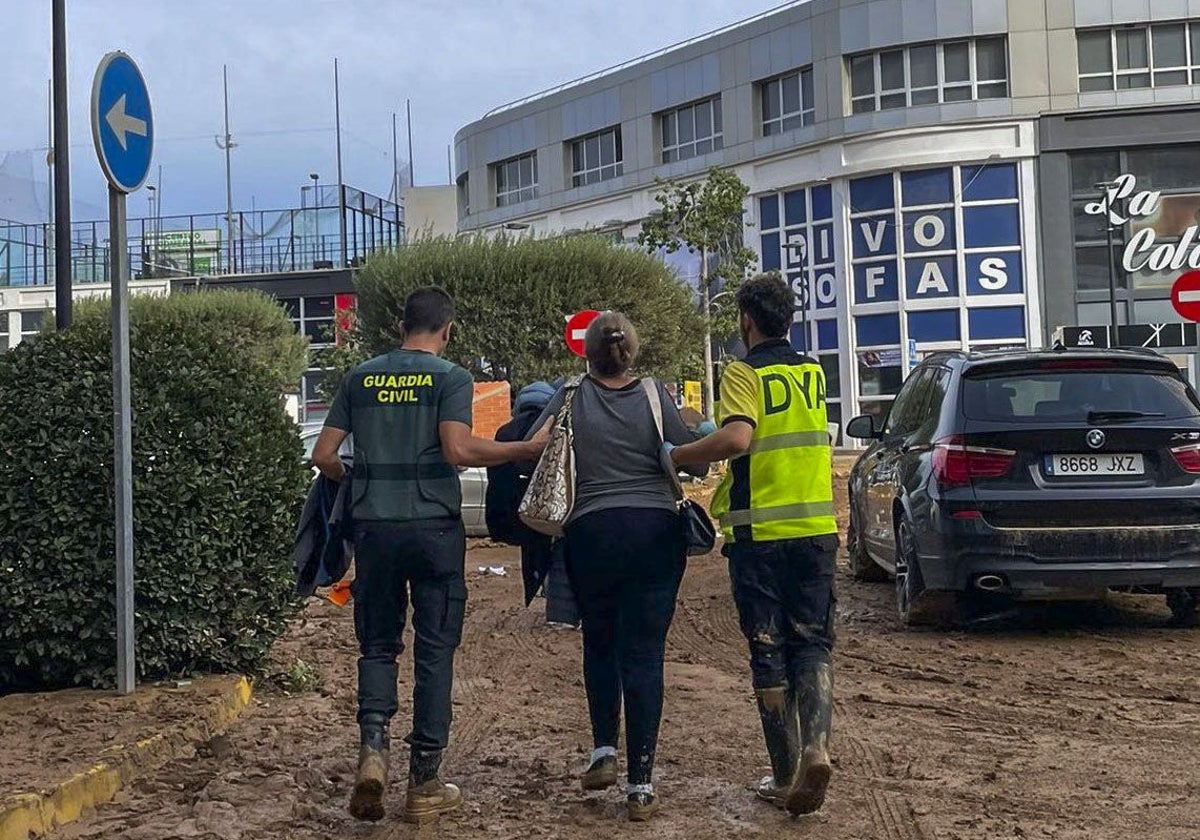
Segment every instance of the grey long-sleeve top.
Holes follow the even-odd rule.
[[[576,473],[576,501],[571,520],[602,510],[630,507],[675,510],[675,502],[669,478],[663,473],[659,457],[660,443],[649,401],[639,380],[621,389],[608,388],[591,377],[584,377],[572,406]],[[663,408],[664,438],[676,446],[693,442],[697,437],[686,425],[661,382],[656,382]],[[559,389],[532,428],[531,436],[548,418],[557,414],[564,404],[565,389]],[[699,476],[707,475],[709,466],[705,465],[689,466],[688,473]]]

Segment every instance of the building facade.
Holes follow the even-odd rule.
[[[1195,332],[1155,327],[1179,321],[1170,306],[1170,287],[1200,241],[1200,102],[1200,0],[810,0],[792,4],[585,79],[498,108],[460,131],[455,143],[459,230],[605,231],[632,240],[654,205],[656,179],[700,177],[710,166],[732,167],[750,188],[747,240],[758,252],[761,268],[783,271],[798,294],[793,343],[819,357],[828,374],[832,417],[885,412],[912,363],[934,350],[1042,345],[1058,336],[1085,343],[1146,343],[1172,353],[1195,382]],[[1121,331],[1110,331],[1112,284]],[[1108,235],[1114,239],[1110,282]]]

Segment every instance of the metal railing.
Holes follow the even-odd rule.
[[[237,211],[228,219],[225,213],[140,218],[128,220],[128,262],[131,279],[142,279],[285,272],[359,266],[374,252],[398,247],[405,242],[403,212],[399,205],[350,187],[343,187],[343,201],[338,202],[337,187],[322,188],[313,206],[272,211]],[[51,224],[20,224],[0,221],[0,286],[51,286],[54,281],[54,236]],[[72,224],[72,281],[77,284],[110,282],[109,222],[100,220]],[[342,241],[340,213],[345,217],[346,241]]]

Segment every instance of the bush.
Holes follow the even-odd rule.
[[[478,236],[469,238],[421,238],[399,251],[374,257],[357,277],[356,359],[394,350],[400,340],[398,326],[407,294],[419,286],[437,284],[454,296],[458,315],[457,327],[447,355],[481,379],[509,380],[516,385],[582,371],[582,363],[564,347],[565,317],[584,309],[616,309],[625,312],[638,328],[642,345],[639,370],[672,380],[694,365],[702,349],[703,326],[690,291],[661,261],[638,250],[624,247],[596,235],[539,239]]]
[[[140,678],[204,671],[256,670],[295,609],[289,547],[307,476],[295,426],[284,413],[281,394],[301,377],[307,349],[283,311],[267,297],[231,291],[131,300],[131,340],[137,671]],[[115,582],[111,346],[108,301],[77,304],[75,325],[66,333],[43,333],[0,357],[0,506],[5,524],[0,535],[0,690],[73,684],[110,685],[115,681]]]

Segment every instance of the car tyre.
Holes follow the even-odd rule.
[[[851,575],[857,581],[873,583],[885,583],[888,579],[888,573],[869,556],[862,538],[861,517],[857,505],[852,498],[849,508],[849,521],[847,529],[847,546]]]
[[[958,624],[960,619],[961,600],[956,593],[926,590],[917,555],[914,526],[905,515],[899,519],[896,528],[896,541],[897,551],[895,585],[897,609],[900,620],[906,627],[949,627]]]

